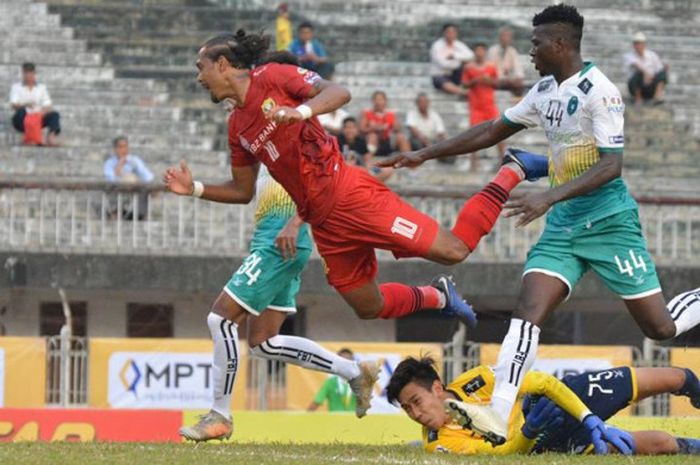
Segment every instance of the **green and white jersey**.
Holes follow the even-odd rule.
[[[624,104],[618,89],[593,63],[586,63],[583,69],[560,84],[551,76],[541,79],[517,105],[505,111],[502,118],[505,123],[514,127],[530,128],[540,125],[544,130],[549,143],[549,177],[551,186],[556,187],[577,178],[599,161],[601,153],[616,153],[622,155],[624,146]],[[622,178],[617,178],[584,195],[556,203],[547,216],[547,227],[553,230],[569,230],[577,226],[585,225],[625,210],[638,208]]]
[[[256,186],[257,205],[255,215],[256,226],[251,243],[251,249],[263,247],[274,246],[274,240],[290,218],[296,214],[296,206],[291,198],[284,188],[272,178],[265,166],[261,165]],[[311,249],[312,245],[308,225],[304,223],[300,229],[296,247],[304,249]]]

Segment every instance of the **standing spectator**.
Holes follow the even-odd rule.
[[[654,105],[663,103],[663,97],[667,80],[667,65],[664,64],[656,53],[646,48],[646,37],[644,33],[638,31],[633,38],[633,46],[634,50],[625,54],[624,59],[625,67],[628,73],[628,87],[630,94],[633,98],[635,104],[639,104],[643,101],[653,100]]]
[[[514,96],[522,96],[524,89],[524,72],[519,59],[519,54],[512,44],[513,42],[513,32],[511,28],[504,26],[499,31],[499,42],[491,46],[488,51],[488,60],[496,65],[498,77],[497,89],[510,91]]]
[[[327,378],[306,411],[314,411],[327,401],[327,407],[329,412],[346,411],[355,411],[356,398],[349,385],[344,379],[336,375],[332,375]],[[354,353],[348,348],[342,348],[337,354],[342,357],[349,360],[354,360]]]
[[[292,25],[289,18],[288,3],[282,3],[278,5],[276,23],[276,32],[275,36],[276,40],[276,50],[280,51],[288,49],[292,41]]]
[[[343,124],[346,119],[349,115],[346,111],[340,108],[328,113],[318,115],[318,119],[320,123],[324,128],[328,132],[333,135],[338,136],[341,134],[343,128]]]
[[[12,124],[17,131],[25,133],[25,123],[37,126],[38,139],[25,137],[25,141],[32,145],[44,144],[50,146],[58,146],[58,136],[61,132],[60,123],[60,114],[51,108],[52,102],[46,86],[37,82],[35,64],[27,62],[22,65],[22,82],[13,84],[10,93],[10,103],[14,113],[12,120]],[[48,128],[46,140],[42,140],[40,128]]]
[[[458,40],[458,27],[454,24],[449,23],[444,25],[442,31],[442,37],[433,43],[430,50],[431,70],[431,75],[433,84],[436,89],[452,94],[466,96],[468,91],[460,87],[460,77],[463,66],[466,62],[472,60],[474,55],[471,49],[465,44]]]
[[[289,47],[289,51],[298,57],[302,67],[316,72],[321,75],[324,79],[330,80],[334,72],[334,65],[329,60],[326,52],[323,46],[318,40],[314,38],[314,30],[312,24],[308,22],[304,22],[298,26],[298,38],[294,39]]]
[[[494,90],[498,81],[498,76],[495,64],[486,61],[487,49],[485,43],[479,43],[474,46],[475,60],[465,66],[462,78],[463,85],[469,89],[468,100],[470,119],[470,126],[474,126],[486,121],[499,117],[499,111],[495,102],[495,94]],[[470,171],[478,171],[478,153],[472,153]],[[497,146],[502,159],[506,147],[502,143]]]
[[[430,101],[428,97],[425,93],[421,92],[416,96],[416,109],[409,111],[406,120],[406,125],[410,132],[410,144],[413,150],[418,150],[427,146],[445,139],[447,137],[444,124],[440,115],[430,108]]]
[[[364,110],[360,124],[360,130],[366,137],[369,150],[378,157],[386,156],[397,150],[401,152],[410,151],[410,144],[407,137],[402,133],[399,121],[397,120],[395,112],[387,109],[387,99],[386,94],[382,91],[375,91],[372,95],[372,108]]]
[[[106,180],[110,182],[121,183],[134,183],[138,182],[149,183],[153,181],[154,175],[149,169],[140,157],[130,154],[128,140],[127,136],[117,136],[113,141],[113,152],[104,163],[104,175]],[[145,218],[148,206],[148,195],[144,193],[138,195],[138,218],[141,219]],[[125,219],[133,219],[133,206],[129,205],[125,205],[122,214]],[[109,215],[113,216],[117,213],[117,208],[114,204],[114,202],[110,202]]]

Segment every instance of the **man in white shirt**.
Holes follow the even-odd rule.
[[[464,64],[472,59],[474,55],[471,49],[465,44],[457,39],[458,35],[458,29],[456,25],[450,23],[443,26],[442,32],[443,36],[432,44],[430,51],[431,67],[431,75],[434,87],[439,90],[452,94],[466,96],[468,91],[460,86],[461,76],[461,72]]]
[[[499,31],[499,43],[493,45],[489,48],[487,56],[487,61],[492,62],[496,65],[499,77],[497,85],[497,89],[510,91],[513,95],[518,96],[522,95],[524,90],[524,72],[520,62],[518,52],[512,44],[513,40],[513,32],[511,28],[504,26]]]
[[[656,53],[646,48],[646,38],[645,33],[639,32],[634,35],[633,42],[634,51],[629,52],[624,55],[624,62],[625,68],[628,73],[628,89],[636,104],[640,104],[644,101],[652,100],[654,104],[658,104],[663,103],[663,96],[667,80],[667,65],[664,64]]]
[[[113,142],[113,152],[104,163],[104,175],[106,180],[110,182],[121,183],[133,183],[137,182],[148,183],[153,181],[154,175],[140,157],[130,154],[128,140],[126,136],[117,136]],[[145,219],[148,209],[148,194],[141,192],[138,196],[138,207],[137,216],[139,220]],[[131,220],[134,218],[134,205],[127,201],[123,208],[122,215],[124,219]],[[110,217],[114,217],[117,212],[116,202],[112,200],[108,208],[108,213]]]
[[[60,116],[58,112],[52,110],[51,106],[52,104],[50,96],[45,85],[37,83],[36,76],[36,68],[34,64],[27,62],[22,65],[22,81],[12,85],[10,93],[10,104],[14,112],[12,120],[13,125],[17,131],[24,132],[25,117],[29,114],[40,113],[42,116],[42,127],[48,128],[48,134],[45,141],[45,145],[54,146],[58,145],[57,135],[61,133],[60,122]]]
[[[410,132],[410,142],[413,150],[417,150],[445,139],[446,133],[443,121],[440,115],[435,111],[430,109],[430,101],[428,97],[425,93],[421,92],[416,96],[416,108],[408,112],[406,120],[406,125]]]

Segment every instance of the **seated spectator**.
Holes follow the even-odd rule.
[[[298,57],[301,66],[305,68],[316,72],[325,79],[331,79],[334,72],[334,65],[329,61],[326,51],[320,42],[314,38],[314,31],[311,23],[305,22],[298,26],[298,38],[294,39],[289,47],[289,51]]]
[[[513,40],[513,30],[506,26],[499,29],[499,43],[492,45],[488,51],[487,60],[495,64],[498,74],[497,89],[510,91],[514,96],[521,96],[524,91],[524,72],[519,59],[519,54],[512,44]]]
[[[464,64],[473,59],[473,52],[467,45],[458,40],[458,27],[454,24],[445,24],[442,31],[443,36],[432,44],[430,51],[431,69],[431,75],[433,84],[435,88],[447,93],[464,96],[467,94],[467,90],[463,89],[460,85],[461,72]]]
[[[58,136],[61,131],[59,113],[53,110],[50,96],[45,85],[37,83],[36,76],[36,66],[32,63],[23,63],[22,68],[22,82],[13,84],[10,93],[10,103],[14,112],[12,123],[16,130],[23,133],[27,130],[25,137],[25,143],[32,145],[39,145],[58,146]],[[48,128],[48,133],[45,140],[41,134],[41,128]],[[28,126],[25,129],[25,122]]]
[[[343,128],[343,124],[346,119],[350,115],[344,109],[339,108],[334,111],[329,113],[318,115],[318,119],[320,123],[324,128],[329,133],[336,136],[340,135]]]
[[[479,42],[474,48],[475,60],[465,66],[462,78],[463,85],[469,89],[468,102],[470,117],[470,127],[499,117],[499,111],[495,101],[495,89],[498,82],[498,76],[495,64],[486,61],[487,49],[485,44]],[[478,171],[478,153],[472,153],[470,171]],[[504,143],[499,143],[498,148],[501,158],[505,150]]]
[[[652,100],[654,104],[659,104],[663,103],[663,97],[667,80],[667,72],[668,66],[664,64],[656,53],[646,48],[646,37],[644,33],[638,32],[633,39],[633,46],[634,50],[625,54],[624,59],[625,67],[628,73],[628,88],[635,104],[639,104],[643,101],[647,101]]]
[[[370,152],[374,153],[378,157],[386,156],[395,151],[405,152],[410,150],[410,144],[407,137],[402,133],[399,121],[397,120],[395,112],[387,109],[387,99],[386,94],[382,91],[375,91],[372,95],[372,108],[364,111],[361,118],[360,127],[361,132],[365,135]]]
[[[367,168],[370,173],[382,182],[387,180],[393,172],[393,168],[381,168],[374,165],[373,155],[369,150],[365,139],[360,133],[357,121],[354,117],[346,117],[343,122],[341,132],[337,137],[339,146],[344,158],[347,163],[355,166]]]
[[[149,169],[140,157],[130,154],[128,140],[127,136],[118,136],[113,141],[113,152],[107,159],[104,164],[104,175],[106,180],[110,182],[121,183],[134,183],[138,182],[149,183],[153,181],[154,175]],[[148,205],[148,194],[143,193],[138,195],[138,219],[142,221],[146,216]],[[133,207],[130,202],[126,202],[123,207],[122,216],[126,219],[132,220],[133,216]],[[114,202],[110,202],[109,213],[110,217],[116,216],[117,208]]]
[[[276,41],[276,51],[288,50],[288,49],[292,41],[292,25],[289,18],[288,3],[282,3],[277,6],[276,31],[275,37]]]
[[[428,97],[425,93],[418,93],[416,100],[416,109],[409,111],[406,120],[406,125],[410,132],[410,143],[412,150],[417,150],[445,139],[446,133],[443,121],[439,114],[430,108],[430,101]]]

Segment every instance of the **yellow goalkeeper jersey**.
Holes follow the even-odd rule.
[[[530,371],[525,377],[518,394],[518,398],[511,412],[509,423],[509,440],[498,447],[484,441],[479,435],[454,424],[449,424],[436,431],[423,427],[423,447],[429,452],[445,452],[461,454],[491,454],[500,455],[518,453],[529,453],[535,443],[535,439],[528,439],[521,433],[521,428],[524,423],[521,401],[525,394],[540,395],[546,396],[575,418],[582,420],[591,412],[576,394],[555,377],[542,372]],[[447,390],[455,395],[461,401],[480,404],[490,404],[496,377],[491,367],[484,365],[480,365],[460,375],[447,386]]]

